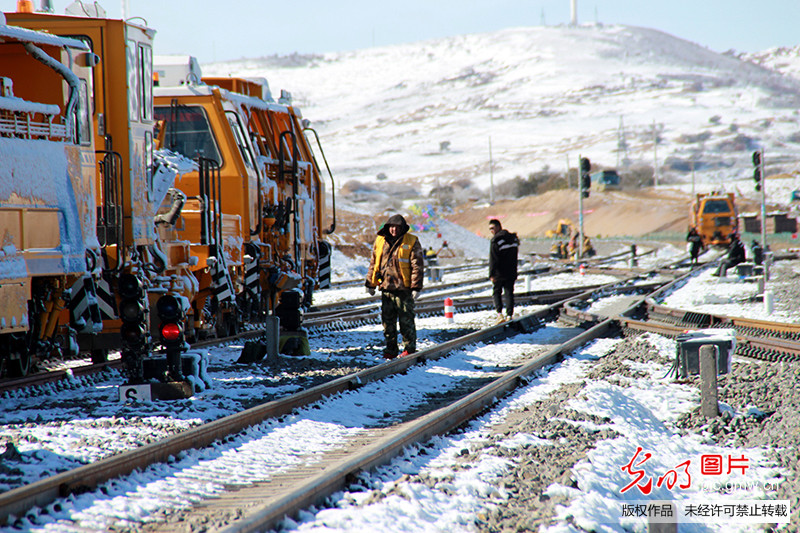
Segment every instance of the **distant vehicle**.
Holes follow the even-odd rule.
[[[690,224],[697,229],[705,245],[727,246],[731,240],[731,233],[738,231],[738,220],[733,193],[702,193],[696,195],[696,199],[692,204],[690,214]]]
[[[574,231],[574,227],[573,222],[569,219],[560,219],[556,225],[555,229],[546,230],[545,235],[549,238],[569,238]]]
[[[620,182],[620,178],[616,171],[617,170],[609,169],[592,173],[591,176],[592,189],[597,191],[612,190],[619,190],[621,187]]]
[[[796,189],[791,192],[790,199],[791,202],[800,202],[800,189]]]

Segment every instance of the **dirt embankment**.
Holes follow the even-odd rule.
[[[689,208],[691,200],[688,195],[679,191],[651,190],[625,191],[592,192],[589,198],[584,199],[584,227],[589,237],[626,236],[636,236],[659,232],[685,232],[687,228]],[[543,237],[546,231],[554,228],[560,219],[568,219],[578,224],[578,199],[576,191],[558,190],[515,200],[501,200],[490,206],[461,209],[448,219],[476,233],[488,236],[488,219],[498,218],[504,226],[524,237]]]
[[[663,232],[685,233],[689,223],[690,195],[677,190],[652,189],[625,191],[592,192],[589,198],[584,199],[584,226],[588,237],[634,237]],[[499,218],[503,225],[523,238],[544,237],[547,230],[554,229],[560,219],[568,219],[578,226],[578,192],[571,190],[553,190],[540,195],[511,200],[500,200],[491,205],[464,205],[446,217],[450,221],[482,237],[491,238],[488,229],[488,219]],[[333,237],[336,245],[348,255],[368,255],[376,230],[388,214],[374,215],[337,209],[337,230]],[[425,219],[404,212],[409,224],[425,224]],[[756,205],[745,205],[740,202],[736,205],[739,212],[757,209]]]

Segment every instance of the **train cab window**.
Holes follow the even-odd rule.
[[[90,76],[86,79],[81,79],[81,84],[79,92],[78,107],[76,110],[74,130],[77,137],[77,142],[85,145],[90,143],[90,137],[92,133],[92,118],[94,111],[94,102],[96,102],[96,97],[94,94],[94,77],[99,68],[93,68]],[[86,44],[91,52],[94,50],[91,38],[85,35],[67,35],[67,37],[80,41]]]
[[[153,118],[153,87],[152,76],[153,68],[152,47],[132,40],[128,40],[127,45],[128,89],[129,120],[133,121],[150,122]]]
[[[731,210],[729,205],[727,201],[723,200],[707,200],[703,206],[702,212],[706,214],[723,213],[729,213]]]
[[[78,105],[75,114],[75,132],[77,136],[77,142],[85,146],[91,142],[92,128],[91,112],[89,96],[89,88],[86,80],[81,80],[78,98]]]
[[[155,108],[155,120],[164,126],[164,132],[158,132],[159,138],[163,138],[163,146],[168,149],[181,154],[191,159],[198,157],[203,157],[214,160],[222,166],[222,159],[207,116],[203,108],[199,106],[160,106]]]
[[[255,169],[255,163],[253,157],[246,140],[247,139],[241,126],[238,115],[234,112],[227,110],[226,114],[229,122],[236,142],[245,164],[252,169]]]
[[[138,122],[140,115],[140,100],[141,92],[140,83],[139,64],[137,60],[138,54],[137,42],[132,40],[127,40],[126,53],[128,88],[128,102],[129,120]]]
[[[153,56],[151,47],[143,44],[139,44],[138,49],[138,61],[139,67],[138,71],[140,76],[139,85],[141,92],[140,98],[141,110],[141,121],[151,121],[153,118]]]

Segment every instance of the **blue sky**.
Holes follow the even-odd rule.
[[[205,62],[275,54],[329,52],[408,42],[468,33],[488,32],[510,27],[566,24],[570,18],[570,0],[406,0],[389,2],[378,0],[297,0],[290,1],[253,0],[128,0],[128,16],[140,16],[157,31],[156,54],[190,54]],[[633,0],[578,0],[578,22],[617,23],[658,29],[721,52],[731,49],[750,52],[778,46],[800,45],[800,0]],[[100,2],[112,19],[122,16],[121,0]],[[53,0],[56,12],[61,14],[70,0]],[[0,0],[2,10],[14,10],[17,0]]]

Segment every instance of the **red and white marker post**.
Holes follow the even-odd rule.
[[[446,297],[444,301],[444,314],[446,319],[448,323],[454,323],[454,308],[453,301],[450,297]]]

